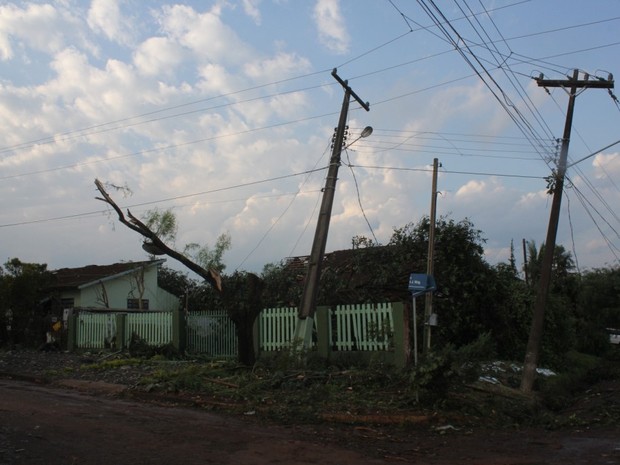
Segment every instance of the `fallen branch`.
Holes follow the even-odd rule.
[[[111,206],[117,214],[120,222],[129,228],[138,233],[147,239],[158,249],[164,254],[180,262],[203,278],[219,291],[222,291],[221,277],[219,273],[213,269],[207,270],[191,260],[184,255],[168,247],[153,231],[127,210],[127,217],[107,192],[103,184],[100,180],[96,179],[95,184],[102,197],[95,197]]]
[[[240,385],[232,383],[231,383],[217,379],[209,378],[202,378],[202,380],[203,380],[210,383],[221,385],[232,388],[238,389]]]

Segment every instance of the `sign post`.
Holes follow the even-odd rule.
[[[432,275],[426,274],[420,274],[412,273],[410,276],[408,289],[412,294],[413,316],[414,358],[414,365],[417,366],[418,360],[417,337],[417,322],[416,301],[416,297],[434,291],[436,287],[435,281]]]

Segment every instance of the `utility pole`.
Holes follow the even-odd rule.
[[[429,225],[428,248],[427,261],[427,275],[433,275],[434,269],[434,250],[436,219],[437,189],[437,179],[439,163],[437,157],[433,161],[433,169],[432,188],[431,203]],[[433,292],[427,292],[425,296],[424,328],[423,339],[423,353],[430,351],[431,341],[431,321],[433,301]]]
[[[529,285],[528,263],[528,261],[526,247],[526,241],[524,237],[522,240],[522,247],[523,259],[524,267],[523,265],[524,270],[524,274],[525,280],[526,285]]]
[[[344,81],[336,74],[338,69],[334,68],[331,75],[341,84],[345,91],[339,121],[334,140],[328,173],[323,191],[323,195],[312,247],[300,306],[298,312],[298,321],[295,338],[303,341],[303,347],[306,348],[310,345],[313,318],[315,313],[321,269],[326,246],[336,185],[338,170],[341,163],[341,154],[345,141],[345,135],[349,104],[351,96],[367,111],[369,111],[369,103],[362,101],[359,97],[348,85],[348,81]]]
[[[613,79],[610,75],[608,80],[590,80],[587,73],[581,81],[579,77],[579,70],[575,69],[572,76],[565,80],[545,80],[542,75],[536,80],[539,87],[560,87],[569,90],[569,100],[558,165],[553,177],[553,196],[542,264],[538,291],[534,309],[533,318],[525,356],[522,380],[520,388],[525,392],[530,392],[533,386],[538,362],[544,322],[545,307],[551,280],[551,276],[564,182],[575,101],[577,94],[577,89],[596,88],[603,89],[610,89],[614,87]]]

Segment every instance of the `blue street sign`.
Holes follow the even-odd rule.
[[[424,274],[420,274],[412,273],[410,276],[408,289],[415,295],[418,295],[434,291],[436,288],[435,281],[432,275]]]

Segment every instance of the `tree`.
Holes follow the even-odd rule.
[[[207,295],[209,308],[224,308],[235,325],[238,344],[238,359],[240,363],[250,366],[256,362],[256,353],[254,349],[254,336],[253,332],[254,322],[264,307],[262,298],[263,282],[259,277],[252,273],[235,271],[231,276],[222,276],[222,292],[216,293],[210,289]]]
[[[119,221],[146,238],[148,246],[153,253],[165,254],[179,261],[211,284],[219,293],[210,295],[211,308],[225,308],[236,327],[238,338],[238,354],[240,362],[249,365],[254,363],[256,355],[254,350],[253,333],[253,324],[262,309],[261,293],[262,289],[262,281],[255,274],[235,272],[231,277],[224,277],[224,284],[220,272],[224,267],[222,260],[223,253],[230,247],[231,242],[229,234],[221,234],[213,249],[192,244],[185,248],[185,253],[193,255],[193,259],[171,248],[163,241],[162,236],[172,240],[176,233],[176,224],[170,211],[151,214],[144,222],[138,219],[127,210],[127,218],[106,191],[104,185],[98,179],[94,182],[103,197],[96,197],[112,207],[118,215]]]
[[[544,318],[544,325],[545,337],[541,339],[540,349],[537,358],[540,363],[556,367],[561,367],[566,353],[577,346],[576,340],[578,332],[576,324],[576,310],[580,285],[580,278],[574,271],[575,266],[571,254],[561,245],[556,245],[554,249],[549,292],[547,297]],[[536,294],[539,288],[542,263],[545,252],[545,243],[538,249],[533,240],[527,243],[527,269],[530,286],[530,306],[534,305]]]
[[[483,334],[490,334],[501,353],[508,357],[519,357],[526,341],[529,321],[528,304],[528,290],[519,278],[514,263],[493,267],[484,260],[483,235],[468,219],[458,221],[442,216],[436,223],[435,277],[439,291],[434,301],[434,307],[439,316],[440,325],[434,331],[433,339],[435,348],[450,343],[458,347],[473,343]],[[319,305],[388,301],[411,301],[408,285],[410,273],[425,271],[428,248],[429,218],[424,216],[420,221],[395,228],[390,240],[386,246],[356,247],[367,242],[353,238],[353,249],[333,252],[326,256],[319,288]],[[300,284],[303,278],[302,260],[294,262],[297,266],[285,263],[266,267],[263,273],[265,284],[265,301],[270,305],[297,303]],[[418,328],[424,327],[420,319]]]
[[[30,347],[37,347],[45,341],[45,333],[50,329],[46,321],[46,310],[41,304],[52,281],[52,275],[47,269],[47,264],[27,263],[14,258],[5,263],[4,272],[0,273],[1,284],[0,291],[0,320],[4,320],[2,325],[5,331],[4,341],[16,344],[23,344]],[[8,323],[11,327],[10,331],[6,331]]]
[[[620,267],[616,266],[615,268],[603,268],[591,270],[582,275],[578,304],[576,311],[576,324],[580,329],[577,333],[577,347],[581,351],[595,355],[602,355],[611,349],[607,329],[620,329]]]
[[[97,197],[95,198],[106,203],[114,209],[118,216],[119,221],[126,226],[141,235],[146,239],[145,244],[145,248],[156,254],[164,254],[178,261],[196,273],[217,289],[221,291],[221,280],[220,273],[214,269],[206,269],[186,256],[168,246],[157,233],[158,229],[162,233],[162,224],[161,217],[159,222],[155,221],[151,222],[151,226],[157,226],[154,231],[146,224],[134,216],[127,209],[127,217],[107,192],[104,185],[100,180],[96,179],[95,182],[96,187],[103,197]],[[170,232],[170,221],[166,218],[167,227],[164,231]]]

